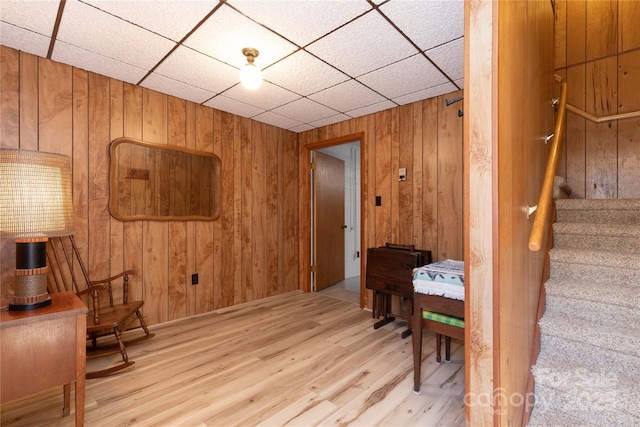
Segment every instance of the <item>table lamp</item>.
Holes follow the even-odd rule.
[[[45,152],[0,148],[0,238],[14,238],[16,245],[16,264],[13,300],[9,303],[9,310],[24,311],[46,306],[52,303],[47,290],[46,242],[48,238],[73,234],[72,182],[69,156]]]

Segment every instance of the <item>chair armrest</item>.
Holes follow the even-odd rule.
[[[135,269],[130,269],[109,278],[100,280],[92,281],[89,283],[93,286],[98,284],[107,283],[108,285],[109,302],[110,306],[114,306],[113,295],[112,293],[111,282],[123,276],[123,289],[122,296],[124,305],[128,303],[128,279],[129,275],[136,275],[137,273]]]
[[[97,285],[93,285],[81,291],[77,292],[77,296],[81,296],[90,293],[93,295],[95,292],[104,291],[108,288],[104,285],[101,284]]]
[[[136,275],[137,273],[135,269],[130,269],[111,277],[105,279],[97,280],[92,280],[90,283],[93,285],[103,283],[108,283],[117,279],[124,276],[131,275]]]

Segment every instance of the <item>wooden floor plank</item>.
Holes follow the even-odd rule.
[[[286,294],[154,326],[155,338],[128,348],[129,357],[136,362],[132,368],[110,377],[87,380],[85,422],[87,426],[176,426],[185,427],[240,426],[381,425],[464,426],[464,349],[460,342],[452,341],[452,363],[435,363],[435,342],[433,334],[424,332],[421,396],[413,393],[413,369],[411,339],[401,339],[401,332],[407,327],[401,322],[394,322],[376,330],[370,313],[351,303],[315,293],[293,292]],[[1,424],[19,427],[39,425],[73,426],[73,417],[62,417],[62,389],[53,389],[27,398],[3,404],[0,413]],[[109,363],[108,358],[89,360],[90,369]]]

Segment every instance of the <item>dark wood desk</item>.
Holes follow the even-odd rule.
[[[86,351],[86,319],[87,307],[72,291],[51,295],[52,303],[48,306],[29,311],[1,311],[0,316],[0,365],[1,369],[0,382],[1,386],[0,397],[2,403],[33,394],[60,385],[64,386],[64,402],[63,415],[69,415],[69,406],[70,384],[75,381],[75,426],[83,426],[84,421]]]

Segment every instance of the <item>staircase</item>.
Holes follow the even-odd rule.
[[[546,284],[546,310],[540,322],[541,334],[541,347],[537,362],[533,369],[535,380],[535,405],[528,426],[640,426],[640,199],[564,199],[556,200],[557,221],[554,225],[554,247],[550,253],[550,277]]]

